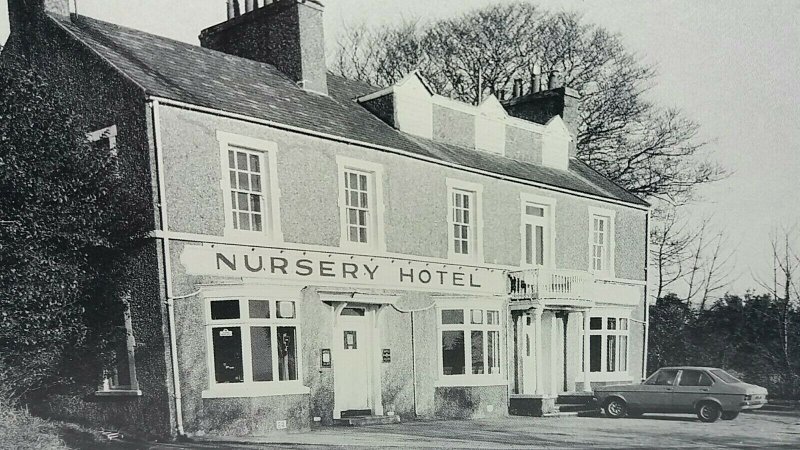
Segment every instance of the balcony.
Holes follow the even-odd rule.
[[[590,291],[594,283],[594,278],[588,271],[541,268],[532,268],[509,273],[510,287],[509,291],[512,301],[531,300],[542,300],[548,302],[564,300],[590,300]]]

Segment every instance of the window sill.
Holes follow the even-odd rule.
[[[297,395],[308,394],[311,389],[298,383],[296,383],[273,386],[261,386],[253,384],[245,384],[234,386],[216,386],[210,389],[203,390],[202,394],[202,398],[241,398],[264,397],[284,395]]]
[[[478,375],[472,376],[460,375],[462,376],[455,375],[457,376],[441,376],[435,383],[435,387],[471,387],[508,385],[508,380],[500,376],[482,376]]]
[[[114,390],[104,390],[96,391],[93,395],[100,397],[138,397],[142,396],[142,390],[120,389]]]

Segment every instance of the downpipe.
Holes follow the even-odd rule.
[[[182,399],[178,357],[177,352],[176,319],[174,308],[174,299],[179,298],[184,298],[189,296],[174,297],[172,283],[170,242],[168,236],[166,191],[164,181],[165,177],[160,128],[159,99],[151,100],[154,143],[154,150],[157,162],[157,174],[156,181],[159,197],[159,206],[161,229],[165,234],[161,238],[162,244],[167,311],[170,340],[171,367],[173,383],[177,432],[179,437],[185,437],[182,408]]]

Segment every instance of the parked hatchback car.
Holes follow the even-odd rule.
[[[721,369],[705,367],[666,367],[660,369],[640,384],[616,385],[599,387],[594,390],[595,397],[609,417],[618,418],[626,416],[638,416],[644,413],[656,412],[661,413],[695,413],[702,422],[713,422],[720,418],[727,420],[735,419],[741,410],[761,408],[767,401],[767,390],[762,387],[745,383]]]

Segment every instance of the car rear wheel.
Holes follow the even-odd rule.
[[[625,416],[627,412],[627,406],[624,401],[618,398],[612,398],[607,402],[605,407],[606,413],[609,417],[614,418],[621,418]]]
[[[710,402],[706,402],[699,405],[697,412],[698,418],[702,421],[708,423],[714,422],[720,418],[722,412],[720,407],[715,403]]]
[[[723,412],[721,416],[722,420],[732,420],[738,417],[739,413],[738,411],[733,411],[735,412]]]

